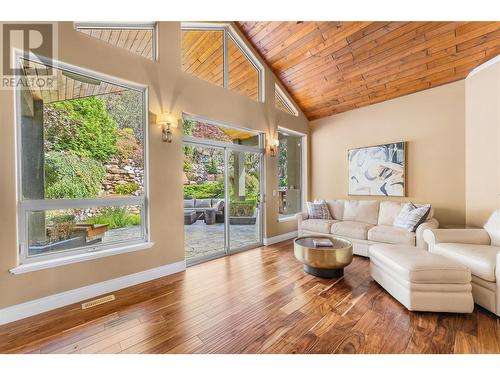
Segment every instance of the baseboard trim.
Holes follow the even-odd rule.
[[[142,283],[183,271],[186,269],[186,265],[185,260],[151,269],[90,285],[56,294],[19,304],[0,309],[0,325],[6,324],[15,321],[85,300],[91,298],[107,293]]]
[[[280,235],[268,238],[264,238],[263,240],[263,244],[267,246],[270,245],[280,242],[288,240],[294,238],[298,236],[298,231],[294,231],[286,233]]]

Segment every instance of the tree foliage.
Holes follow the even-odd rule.
[[[96,197],[100,191],[101,185],[106,173],[105,169],[99,161],[84,156],[80,156],[70,152],[63,152],[51,151],[45,155],[45,198],[56,198],[75,199]]]
[[[120,129],[131,129],[136,138],[142,141],[143,137],[143,130],[142,126],[143,120],[143,104],[142,93],[131,90],[127,90],[122,92],[107,95],[103,97],[106,104],[106,110],[116,121]]]
[[[133,132],[134,130],[130,128],[125,128],[123,129],[118,129],[118,138],[116,143],[117,151],[116,155],[120,162],[124,164],[128,164],[130,159],[132,160],[134,165],[137,166],[142,167],[144,162],[143,147],[141,143],[137,139]]]
[[[50,117],[44,118],[44,122],[48,125],[45,128],[45,138],[48,145],[47,149],[58,151],[70,151],[77,155],[91,158],[104,162],[108,160],[117,153],[117,149],[118,127],[116,122],[113,118],[106,110],[106,102],[101,98],[95,96],[91,97],[69,100],[47,105],[48,110],[45,114],[50,115],[50,107],[56,110],[57,117],[64,113],[66,118],[62,121],[56,118],[51,124]]]

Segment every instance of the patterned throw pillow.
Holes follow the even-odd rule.
[[[397,227],[403,228],[410,232],[415,232],[418,226],[425,221],[430,212],[431,206],[430,204],[424,205],[418,207],[411,202],[404,205],[399,214],[396,218],[393,225]]]
[[[310,219],[327,219],[331,220],[332,218],[331,214],[325,201],[315,201],[314,203],[311,202],[307,202],[307,204],[308,214]]]

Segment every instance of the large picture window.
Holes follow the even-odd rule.
[[[228,89],[258,101],[263,101],[263,67],[232,28],[228,25],[189,23],[183,23],[182,28],[182,38],[181,42],[182,58],[182,70],[199,78]]]
[[[294,105],[293,104],[288,98],[280,87],[276,84],[275,85],[275,108],[276,108],[289,114],[293,116],[298,116],[298,112]]]
[[[278,133],[279,146],[278,147],[278,176],[279,214],[280,218],[290,216],[302,211],[302,199],[303,193],[302,172],[303,150],[302,143],[303,136],[279,128]]]
[[[35,62],[19,57],[18,62],[24,74],[20,77],[27,85],[17,91],[19,173],[19,236],[21,264],[143,243],[148,239],[147,225],[146,186],[147,181],[146,144],[147,135],[146,116],[147,111],[146,88],[124,85],[74,67],[39,61]],[[34,86],[39,74],[49,71],[54,82],[49,89]]]

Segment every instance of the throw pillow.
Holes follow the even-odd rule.
[[[429,214],[431,206],[429,204],[418,207],[410,202],[405,204],[396,218],[393,225],[397,227],[403,228],[410,232],[415,232],[418,226],[424,222]]]
[[[500,209],[496,209],[493,213],[488,220],[484,226],[484,228],[488,233],[490,237],[492,246],[500,246]]]
[[[327,205],[325,201],[315,201],[315,203],[309,202],[307,202],[307,206],[309,218],[312,219],[326,219],[331,220],[332,218]]]

